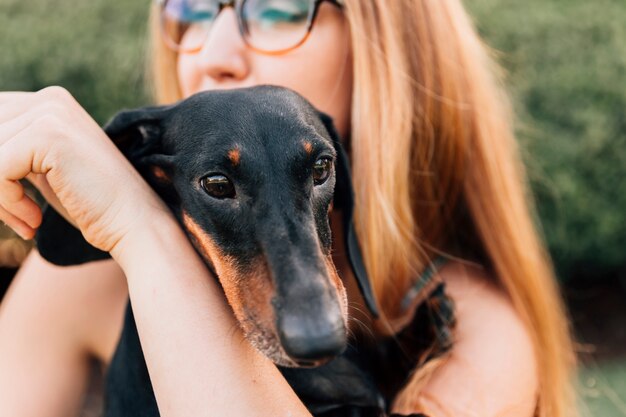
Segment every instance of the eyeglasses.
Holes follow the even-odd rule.
[[[258,52],[269,54],[281,54],[294,49],[303,44],[309,36],[320,5],[326,1],[340,8],[344,8],[344,0],[175,0],[156,0],[160,8],[160,23],[164,41],[173,50],[179,53],[192,53],[200,51],[205,43],[211,28],[219,13],[226,7],[230,6],[234,8],[240,33],[247,46]]]

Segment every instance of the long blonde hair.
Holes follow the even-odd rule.
[[[536,415],[542,417],[562,417],[575,415],[572,384],[574,357],[566,315],[549,259],[536,232],[526,180],[513,133],[508,99],[500,86],[499,70],[490,57],[488,48],[481,42],[459,0],[346,0],[345,13],[351,30],[354,76],[351,123],[351,151],[356,200],[356,223],[369,275],[384,316],[392,318],[398,314],[395,307],[420,270],[439,252],[477,257],[489,267],[507,290],[517,310],[528,326],[538,358],[540,392]],[[153,10],[152,17],[152,52],[150,65],[155,97],[161,104],[181,99],[176,72],[176,55],[162,44]]]

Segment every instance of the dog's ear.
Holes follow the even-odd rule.
[[[105,132],[122,152],[155,190],[165,200],[173,201],[175,198],[171,181],[171,157],[164,154],[161,137],[161,121],[172,106],[156,106],[130,110],[124,110],[116,114],[103,128]],[[52,263],[63,266],[74,265],[110,258],[109,254],[92,246],[85,240],[80,231],[68,222],[49,205],[44,210],[42,223],[37,232],[36,237],[37,247],[43,258]]]
[[[131,110],[124,110],[116,114],[104,127],[104,131],[145,179],[169,206],[175,205],[179,201],[172,183],[174,164],[174,156],[168,154],[162,135],[163,129],[162,124],[164,119],[175,105],[159,106],[147,107]]]
[[[318,111],[319,116],[330,136],[337,154],[336,163],[336,183],[333,204],[335,208],[339,208],[342,212],[345,243],[347,250],[349,261],[365,302],[370,311],[375,318],[379,318],[379,313],[371,284],[364,263],[356,232],[353,218],[354,200],[354,193],[352,185],[350,165],[348,157],[342,145],[340,137],[335,128],[331,117],[320,111]]]
[[[159,153],[162,146],[162,120],[172,106],[153,106],[135,109],[123,110],[114,115],[103,127],[104,131],[131,162],[137,161],[144,157]]]

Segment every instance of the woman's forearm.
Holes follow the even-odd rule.
[[[133,310],[144,354],[160,411],[163,416],[196,416],[209,415],[232,416],[291,416],[310,415],[272,362],[254,349],[244,338],[219,286],[172,217],[164,216],[159,221],[146,223],[152,227],[138,227],[113,249],[112,254],[126,272]]]
[[[271,362],[256,352],[244,339],[216,284],[163,203],[102,129],[67,91],[59,87],[50,87],[34,93],[0,91],[0,218],[24,238],[32,238],[42,221],[42,213],[37,204],[25,194],[20,180],[39,174],[39,189],[52,191],[66,214],[81,231],[87,241],[99,249],[112,253],[126,274],[139,335],[161,413],[165,416],[237,415],[306,415],[307,411]]]

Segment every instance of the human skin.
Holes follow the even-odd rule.
[[[293,50],[277,56],[258,53],[251,50],[244,44],[237,27],[235,12],[230,7],[223,10],[214,24],[207,40],[200,52],[192,54],[180,54],[177,66],[179,83],[184,97],[200,91],[209,90],[247,87],[262,84],[274,84],[290,88],[301,94],[320,110],[331,116],[340,135],[345,138],[349,131],[352,85],[352,60],[348,25],[340,9],[324,1],[320,7],[312,32],[304,44]]]
[[[90,356],[109,362],[119,333],[126,297],[130,295],[142,345],[159,406],[163,416],[214,415],[309,415],[275,367],[246,343],[220,290],[172,216],[79,104],[65,90],[53,88],[34,93],[0,93],[0,218],[26,237],[31,237],[41,218],[39,209],[23,195],[14,180],[28,176],[80,228],[91,243],[110,252],[115,260],[64,269],[47,264],[35,252],[28,258],[0,309],[0,415],[41,416],[72,415],[79,406]],[[530,342],[508,299],[477,270],[454,265],[442,271],[452,297],[460,300],[458,334],[463,336],[452,352],[456,357],[438,373],[426,391],[456,410],[470,411],[484,416],[495,415],[511,404],[523,403],[517,412],[498,415],[529,416],[536,384],[527,364],[534,364]],[[202,52],[181,57],[177,66],[184,96],[206,89],[245,87],[260,84],[277,84],[295,89],[334,119],[342,136],[348,138],[352,75],[346,22],[332,5],[323,4],[311,35],[303,46],[282,56],[261,55],[246,48],[240,38],[232,9],[227,7],[219,17]],[[471,403],[477,391],[494,393],[489,406]],[[482,372],[480,380],[457,363],[471,363]],[[493,343],[484,350],[482,340],[512,340],[518,341],[510,346]],[[499,318],[490,326],[481,325],[487,315]],[[450,379],[469,382],[450,390]],[[343,270],[340,250],[335,260]],[[518,368],[503,363],[522,363]]]

